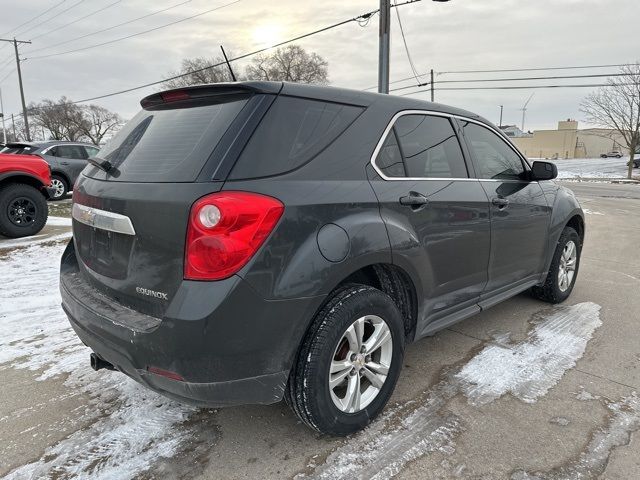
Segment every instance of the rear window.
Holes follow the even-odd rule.
[[[229,178],[236,179],[255,178],[281,174],[295,169],[311,160],[335,140],[357,117],[363,111],[362,107],[291,97],[279,96],[252,136],[231,173]]]
[[[152,182],[186,182],[195,180],[215,147],[231,123],[246,103],[247,98],[224,103],[186,108],[169,109],[148,111],[144,110],[140,112],[100,150],[97,157],[107,160],[119,170],[119,175],[107,177],[113,181]],[[95,168],[88,171],[90,176],[104,176],[99,169]]]

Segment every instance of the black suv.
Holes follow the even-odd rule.
[[[576,279],[584,233],[584,215],[572,192],[551,182],[558,172],[552,163],[529,163],[496,127],[473,113],[419,100],[326,87],[279,83],[245,82],[191,87],[154,94],[142,100],[142,110],[102,150],[100,159],[85,169],[74,191],[73,239],[63,255],[61,269],[62,305],[80,339],[93,350],[92,367],[116,369],[158,392],[185,402],[205,406],[276,403],[284,398],[305,423],[321,432],[344,436],[365,426],[383,409],[399,377],[406,345],[529,289],[539,298],[554,303],[567,299]]]

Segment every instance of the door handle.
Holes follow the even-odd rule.
[[[492,199],[492,204],[499,207],[500,209],[504,208],[509,204],[509,200],[505,198],[499,198],[497,197]]]
[[[71,163],[67,162],[60,162],[61,165],[68,165]]]
[[[416,210],[426,205],[430,202],[427,197],[417,192],[412,191],[406,196],[400,197],[399,203],[404,206],[408,206],[412,207],[412,209]]]

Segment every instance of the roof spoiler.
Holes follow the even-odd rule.
[[[200,102],[211,104],[226,102],[231,99],[259,93],[272,94],[278,94],[282,88],[282,82],[242,82],[238,83],[224,83],[190,86],[173,89],[164,91],[147,96],[140,101],[141,106],[145,109],[151,109],[164,107],[175,108],[187,103]]]

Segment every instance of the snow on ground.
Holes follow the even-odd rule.
[[[38,371],[40,381],[68,373],[65,385],[69,391],[86,394],[90,399],[90,405],[76,418],[78,425],[91,424],[85,429],[80,429],[46,451],[40,460],[11,471],[4,479],[10,480],[50,477],[60,478],[113,479],[124,480],[136,477],[160,458],[173,456],[189,435],[185,430],[176,428],[186,420],[193,410],[153,393],[122,374],[111,372],[94,372],[88,367],[89,350],[82,345],[72,330],[61,308],[58,287],[59,260],[67,242],[59,242],[53,245],[36,245],[12,253],[0,261],[0,276],[4,280],[0,293],[0,369],[20,368]]]
[[[628,170],[627,163],[630,157],[626,156],[621,158],[598,158],[555,160],[551,161],[556,164],[558,171],[558,179],[567,179],[590,178],[598,179],[619,178],[627,178]],[[635,168],[634,173],[640,174],[639,170]]]
[[[559,381],[565,371],[575,366],[577,360],[582,356],[593,333],[602,323],[599,317],[600,306],[590,301],[557,310],[536,326],[529,335],[526,341],[512,347],[501,345],[489,345],[462,368],[456,376],[462,383],[462,390],[472,405],[484,405],[508,393],[528,403],[532,403],[542,396]]]
[[[72,219],[70,218],[65,217],[49,216],[47,220],[46,225],[51,226],[64,226],[71,227],[72,223]]]
[[[466,395],[471,405],[477,406],[491,402],[508,393],[528,403],[533,403],[548,392],[584,353],[586,346],[593,333],[602,323],[599,317],[600,306],[590,301],[571,306],[558,307],[539,319],[525,340],[516,344],[508,344],[504,335],[500,336],[455,373],[445,374],[439,383],[425,392],[418,400],[391,408],[377,421],[333,452],[324,463],[316,467],[312,474],[298,476],[326,480],[361,478],[388,479],[396,475],[408,463],[430,452],[453,453],[456,448],[455,439],[463,429],[459,418],[443,409],[447,402],[459,393]]]

